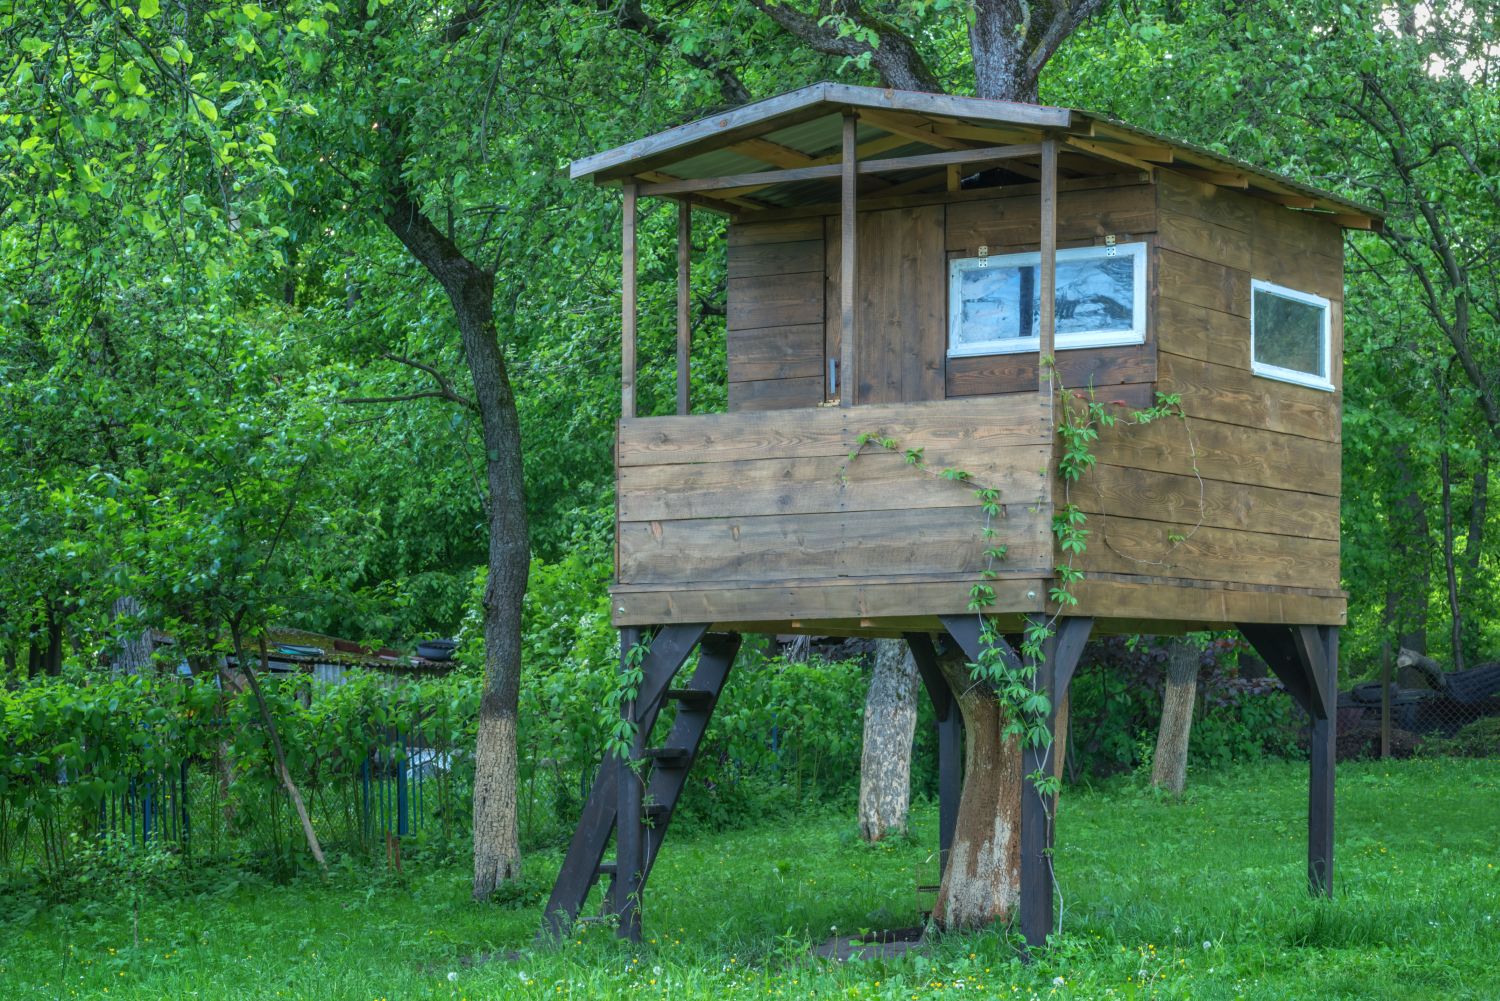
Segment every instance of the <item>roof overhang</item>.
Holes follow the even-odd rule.
[[[644,193],[665,194],[735,213],[827,202],[828,187],[837,177],[826,166],[837,163],[843,116],[853,111],[859,118],[860,159],[877,158],[896,174],[867,182],[900,193],[919,189],[936,168],[933,154],[964,154],[1055,139],[1080,172],[1176,170],[1206,182],[1247,191],[1290,207],[1332,215],[1332,221],[1350,228],[1378,228],[1384,218],[1379,211],[1239,160],[1104,116],[1067,108],[824,82],[716,114],[572,162],[569,176],[602,184],[631,180],[648,186]],[[682,182],[727,179],[716,188]],[[767,175],[763,183],[752,183],[759,172]],[[889,167],[904,159],[910,168]]]

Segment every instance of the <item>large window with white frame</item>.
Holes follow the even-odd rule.
[[[1065,249],[1057,252],[1055,288],[1055,346],[1058,350],[1144,343],[1146,326],[1146,243]],[[949,357],[1037,351],[1040,298],[1040,254],[1026,253],[991,257],[960,258],[950,261],[949,317]]]
[[[1332,391],[1329,299],[1254,278],[1251,283],[1251,348],[1252,368],[1255,375]]]

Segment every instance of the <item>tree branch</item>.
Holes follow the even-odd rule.
[[[676,49],[685,62],[712,75],[716,80],[726,103],[730,105],[739,105],[749,103],[753,100],[751,93],[733,71],[696,53],[689,53]],[[644,11],[640,0],[621,0],[616,12],[620,25],[636,32],[664,48],[677,49],[669,31]],[[609,0],[599,0],[598,5],[601,10],[609,10]]]
[[[751,0],[752,4],[786,31],[802,40],[817,52],[853,58],[867,56],[884,84],[896,89],[942,93],[944,89],[911,40],[897,28],[866,13],[856,0],[834,0],[831,11],[861,28],[873,32],[879,41],[873,46],[851,35],[841,35],[836,26],[797,10],[787,3],[768,0]]]

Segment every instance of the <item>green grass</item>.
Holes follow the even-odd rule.
[[[1041,998],[1500,999],[1500,762],[1452,759],[1344,766],[1339,778],[1337,899],[1313,901],[1303,892],[1305,767],[1275,762],[1218,776],[1198,776],[1183,803],[1165,803],[1128,786],[1068,793],[1061,812],[1057,864],[1065,903],[1063,933],[1034,965],[1024,966],[997,932],[945,937],[924,954],[889,963],[834,964],[807,958],[806,945],[840,931],[913,923],[919,903],[914,887],[934,876],[935,809],[920,808],[913,840],[870,849],[854,840],[852,816],[773,817],[756,829],[670,840],[647,894],[646,943],[632,950],[594,926],[553,950],[532,950],[539,906],[472,905],[463,864],[412,863],[403,880],[367,870],[345,869],[325,887],[312,878],[279,887],[249,879],[148,902],[141,917],[142,946],[133,948],[129,908],[118,901],[78,902],[27,913],[19,901],[0,905],[0,998],[374,999],[835,997],[840,998],[1036,997]],[[529,859],[533,886],[546,884],[559,859],[553,854]]]

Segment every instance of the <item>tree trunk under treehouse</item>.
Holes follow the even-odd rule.
[[[861,837],[867,842],[876,843],[889,833],[904,835],[908,830],[912,744],[916,726],[918,689],[916,663],[908,645],[903,640],[879,640],[876,645],[875,661],[865,705],[865,710],[858,817]]]
[[[1020,816],[1022,781],[1022,755],[1018,739],[1003,737],[1005,722],[999,702],[987,688],[973,683],[967,663],[961,660],[945,660],[941,665],[963,719],[965,730],[965,772],[954,838],[932,918],[944,929],[977,927],[1010,918],[1020,896]]]
[[[1167,649],[1167,673],[1159,731],[1153,758],[1152,785],[1173,795],[1181,795],[1185,788],[1189,741],[1195,705],[1197,680],[1201,656],[1194,643],[1186,636],[1171,640]]]

